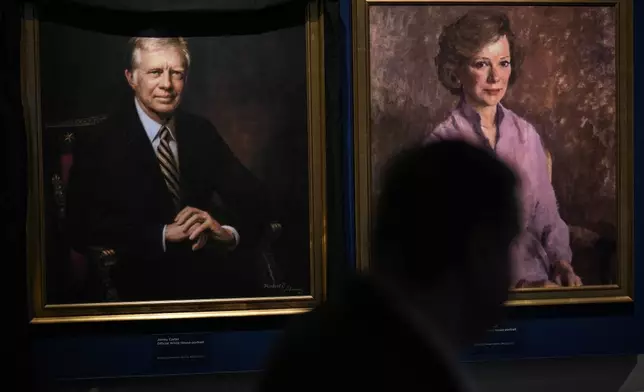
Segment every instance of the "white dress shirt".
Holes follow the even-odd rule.
[[[140,105],[139,101],[135,97],[135,104],[138,115],[155,152],[155,154],[160,142],[160,132],[162,125],[148,116]],[[178,167],[180,169],[177,143],[172,128],[172,121],[169,125],[165,125],[170,129],[171,140],[170,138],[169,145]],[[236,247],[239,243],[240,237],[237,231],[234,227],[226,225],[220,226],[231,233],[235,240],[232,248]],[[163,227],[162,236],[162,244],[164,252],[166,251],[165,233],[167,225]]]

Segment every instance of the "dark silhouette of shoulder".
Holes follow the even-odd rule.
[[[266,368],[260,381],[260,392],[289,390],[326,391],[349,386],[359,386],[361,390],[378,390],[393,388],[397,390],[413,390],[420,386],[431,384],[439,391],[459,391],[458,384],[451,372],[441,352],[427,344],[423,337],[394,310],[388,300],[365,278],[357,276],[349,281],[341,294],[308,313],[298,316],[284,332],[269,356]]]

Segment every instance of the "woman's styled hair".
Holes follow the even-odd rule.
[[[439,51],[435,58],[435,64],[437,68],[439,80],[452,94],[460,94],[462,86],[456,75],[457,70],[468,63],[485,45],[496,41],[504,36],[509,40],[512,69],[509,81],[510,86],[516,81],[523,61],[523,52],[517,43],[516,38],[511,28],[509,19],[505,13],[499,11],[479,9],[468,12],[453,23],[444,27],[439,39]]]

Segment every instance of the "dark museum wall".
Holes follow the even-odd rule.
[[[467,371],[478,387],[478,392],[568,392],[572,391],[595,392],[644,392],[644,354],[638,360],[634,357],[580,358],[544,359],[509,362],[495,362],[471,364],[467,367]],[[89,381],[59,384],[51,391],[62,392],[167,392],[173,391],[200,392],[222,391],[231,392],[255,392],[258,379],[258,373],[238,374],[204,375],[176,377],[172,378]]]

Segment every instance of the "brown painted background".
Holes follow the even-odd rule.
[[[616,30],[614,9],[605,7],[495,6],[507,12],[513,29],[526,53],[526,58],[516,84],[510,88],[502,103],[532,123],[553,155],[553,185],[559,202],[561,216],[571,227],[571,240],[574,252],[573,263],[586,284],[612,283],[615,276],[616,202]],[[370,38],[372,141],[372,171],[375,195],[378,191],[378,174],[383,164],[395,152],[407,144],[416,142],[445,118],[458,100],[438,82],[434,60],[439,35],[443,26],[454,21],[472,6],[457,6],[412,5],[408,6],[370,6]]]
[[[276,206],[275,215],[284,228],[273,249],[284,283],[305,293],[309,292],[309,239],[307,93],[306,66],[306,35],[303,23],[301,26],[249,35],[210,37],[187,37],[192,60],[181,108],[210,120],[237,156],[267,187]],[[63,25],[46,22],[41,24],[40,45],[42,116],[46,141],[52,126],[74,119],[109,114],[114,107],[133,102],[133,94],[124,77],[128,37],[83,30]],[[48,276],[49,290],[55,292],[57,283],[69,278],[63,269],[58,276]],[[50,253],[47,263],[50,272],[56,270],[57,256]],[[60,147],[44,143],[44,156]],[[49,211],[49,221],[56,220]],[[57,244],[50,240],[50,249]]]

